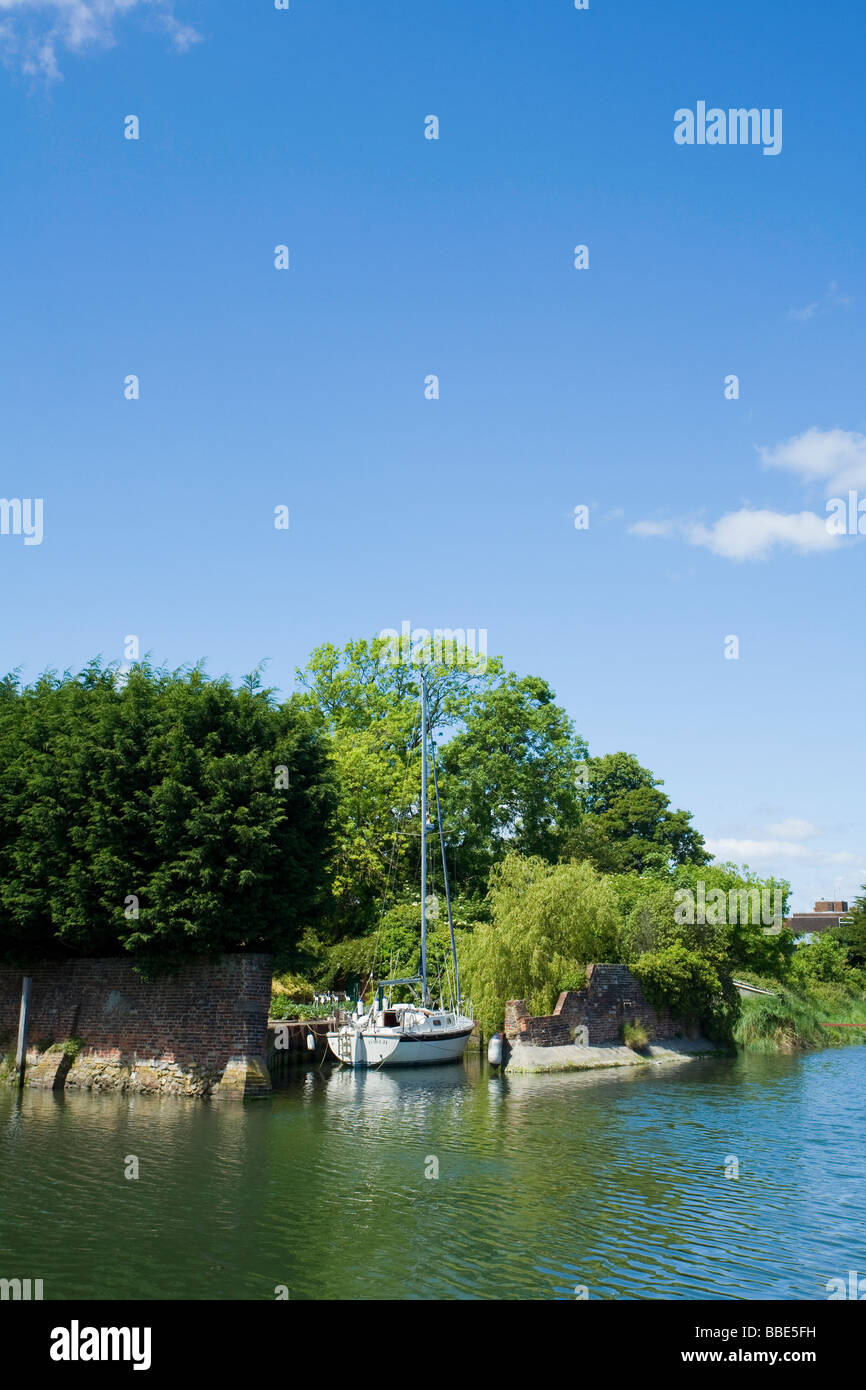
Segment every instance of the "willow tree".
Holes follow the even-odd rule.
[[[462,983],[485,1033],[490,1034],[503,1026],[505,1002],[513,998],[524,998],[532,1014],[550,1013],[562,988],[578,988],[584,983],[586,966],[592,962],[617,960],[618,903],[612,884],[586,861],[552,865],[537,857],[524,857],[511,853],[491,873],[490,902],[492,922],[461,936],[460,960]]]

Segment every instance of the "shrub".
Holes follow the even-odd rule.
[[[305,1003],[311,1001],[316,991],[314,985],[309,981],[290,972],[285,972],[279,975],[275,975],[272,984],[272,994],[275,999],[285,998],[286,1002],[297,1003]]]
[[[325,869],[334,796],[326,746],[312,724],[291,700],[278,708],[253,676],[237,691],[225,680],[210,680],[201,669],[171,673],[138,663],[119,681],[115,668],[94,662],[78,675],[45,675],[25,689],[11,676],[0,683],[0,958],[17,963],[49,956],[130,954],[137,959],[170,962],[210,953],[288,949],[323,912],[328,899]]]
[[[849,974],[848,965],[848,953],[845,946],[828,935],[821,935],[814,942],[798,947],[790,968],[790,979],[793,984],[802,989],[808,989],[811,984],[816,982],[831,983],[842,983]]]
[[[638,1021],[624,1023],[622,1031],[624,1045],[636,1051],[643,1051],[649,1044],[649,1035],[643,1024]]]
[[[82,1039],[75,1037],[71,1037],[61,1042],[53,1043],[44,1050],[49,1053],[56,1052],[60,1052],[74,1061],[85,1045]]]
[[[648,1000],[654,1007],[667,1010],[676,1017],[686,1020],[698,1020],[706,1035],[716,1041],[730,1043],[740,1010],[740,998],[729,977],[712,958],[688,949],[679,943],[655,952],[648,952],[639,957],[633,968]]]
[[[276,1021],[300,1020],[332,1017],[336,1006],[332,1004],[295,1003],[290,1000],[284,995],[273,999],[270,1008],[270,1018]]]

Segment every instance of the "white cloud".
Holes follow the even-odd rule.
[[[830,851],[816,849],[791,840],[777,839],[762,840],[748,839],[722,838],[715,840],[707,839],[706,848],[718,860],[747,864],[751,867],[767,865],[781,867],[780,862],[784,860],[825,865],[863,865],[863,855],[845,851]]]
[[[712,525],[694,524],[686,531],[689,544],[703,546],[723,557],[739,561],[766,559],[774,547],[791,549],[806,554],[835,549],[841,543],[838,536],[828,532],[825,519],[809,511],[788,514],[765,509],[755,510],[744,508],[736,512],[728,513]]]
[[[51,79],[60,78],[58,53],[63,50],[79,53],[90,47],[110,47],[115,41],[115,23],[135,10],[167,32],[175,48],[185,52],[202,37],[192,27],[179,21],[174,14],[173,0],[0,0],[0,55],[7,64],[17,67],[26,74]]]
[[[857,897],[866,874],[862,849],[852,851],[838,847],[838,841],[830,840],[831,848],[824,848],[814,842],[825,837],[825,831],[802,817],[789,816],[779,822],[763,827],[747,827],[745,836],[707,838],[707,849],[718,861],[745,864],[760,873],[788,879],[793,887],[793,910],[810,912],[818,899],[853,901]]]
[[[806,483],[822,481],[831,489],[837,492],[866,487],[866,435],[840,429],[823,430],[813,427],[801,434],[771,447],[758,447],[758,452],[765,466],[788,469],[796,474]]]
[[[806,820],[795,817],[788,817],[782,821],[769,826],[770,834],[783,839],[802,840],[812,838],[821,833],[816,826]]]
[[[828,531],[825,520],[812,512],[784,513],[763,509],[742,508],[738,511],[726,514],[710,526],[694,521],[639,521],[628,528],[632,533],[643,536],[664,536],[679,535],[691,545],[703,547],[722,557],[738,561],[766,559],[774,547],[788,548],[804,554],[837,549],[842,542],[839,536]]]
[[[839,533],[828,529],[826,516],[808,510],[790,512],[743,507],[736,511],[727,513],[710,525],[694,520],[641,520],[631,525],[628,530],[639,536],[667,537],[678,536],[692,545],[703,547],[722,557],[737,561],[766,559],[774,548],[791,550],[806,555],[837,549],[846,542]],[[866,435],[837,428],[826,430],[813,427],[773,446],[755,446],[763,464],[767,468],[784,469],[796,475],[802,484],[822,483],[827,490],[844,495],[850,490],[866,489]]]

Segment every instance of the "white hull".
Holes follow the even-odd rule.
[[[447,1021],[433,1022],[434,1015],[418,1027],[407,1029],[383,1026],[377,1021],[362,1020],[345,1025],[327,1035],[329,1047],[334,1056],[346,1065],[357,1068],[368,1068],[441,1064],[460,1060],[474,1026],[471,1019],[451,1015]]]

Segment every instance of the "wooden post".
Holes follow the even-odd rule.
[[[18,1082],[19,1088],[23,1087],[26,1062],[30,998],[32,981],[31,977],[24,976],[22,982],[22,986],[16,1059],[16,1067],[18,1071]]]

